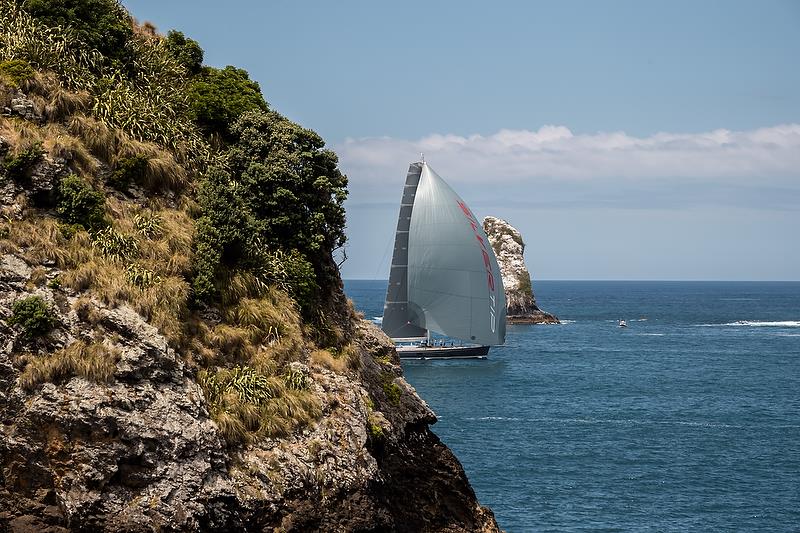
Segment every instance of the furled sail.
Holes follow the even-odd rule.
[[[453,337],[488,345],[503,344],[505,335],[505,299],[499,267],[491,247],[481,225],[460,197],[426,163],[413,163],[409,169],[398,229],[383,328],[392,337],[423,335],[427,329]],[[408,218],[408,231],[401,234],[404,218]],[[389,305],[396,301],[402,302],[394,309]],[[396,333],[400,325],[406,326],[401,334]],[[387,314],[391,322],[386,326]]]

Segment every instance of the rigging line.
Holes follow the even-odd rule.
[[[386,246],[381,259],[377,266],[374,274],[373,279],[378,279],[377,275],[383,264],[386,259],[389,249],[393,242],[393,239],[387,241]],[[390,267],[391,269],[391,264]]]

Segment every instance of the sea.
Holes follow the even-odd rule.
[[[404,375],[439,417],[432,429],[461,461],[481,504],[491,507],[501,528],[510,532],[545,531],[597,531],[800,532],[800,282],[693,282],[537,281],[534,287],[539,307],[560,317],[562,325],[510,325],[504,346],[493,348],[486,360],[403,361]],[[381,317],[387,281],[345,281],[345,291],[367,318]],[[617,327],[620,319],[627,320],[628,328]]]

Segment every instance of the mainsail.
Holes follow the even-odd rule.
[[[491,247],[481,225],[460,197],[425,163],[413,163],[409,168],[398,224],[383,323],[383,330],[393,338],[423,336],[430,330],[449,336],[487,345],[503,344],[505,335],[505,299],[499,267]]]

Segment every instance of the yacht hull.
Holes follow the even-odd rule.
[[[399,346],[396,348],[398,355],[401,359],[445,359],[486,358],[490,348],[487,344],[483,346],[454,346],[450,347],[434,346],[430,347],[418,346]]]

